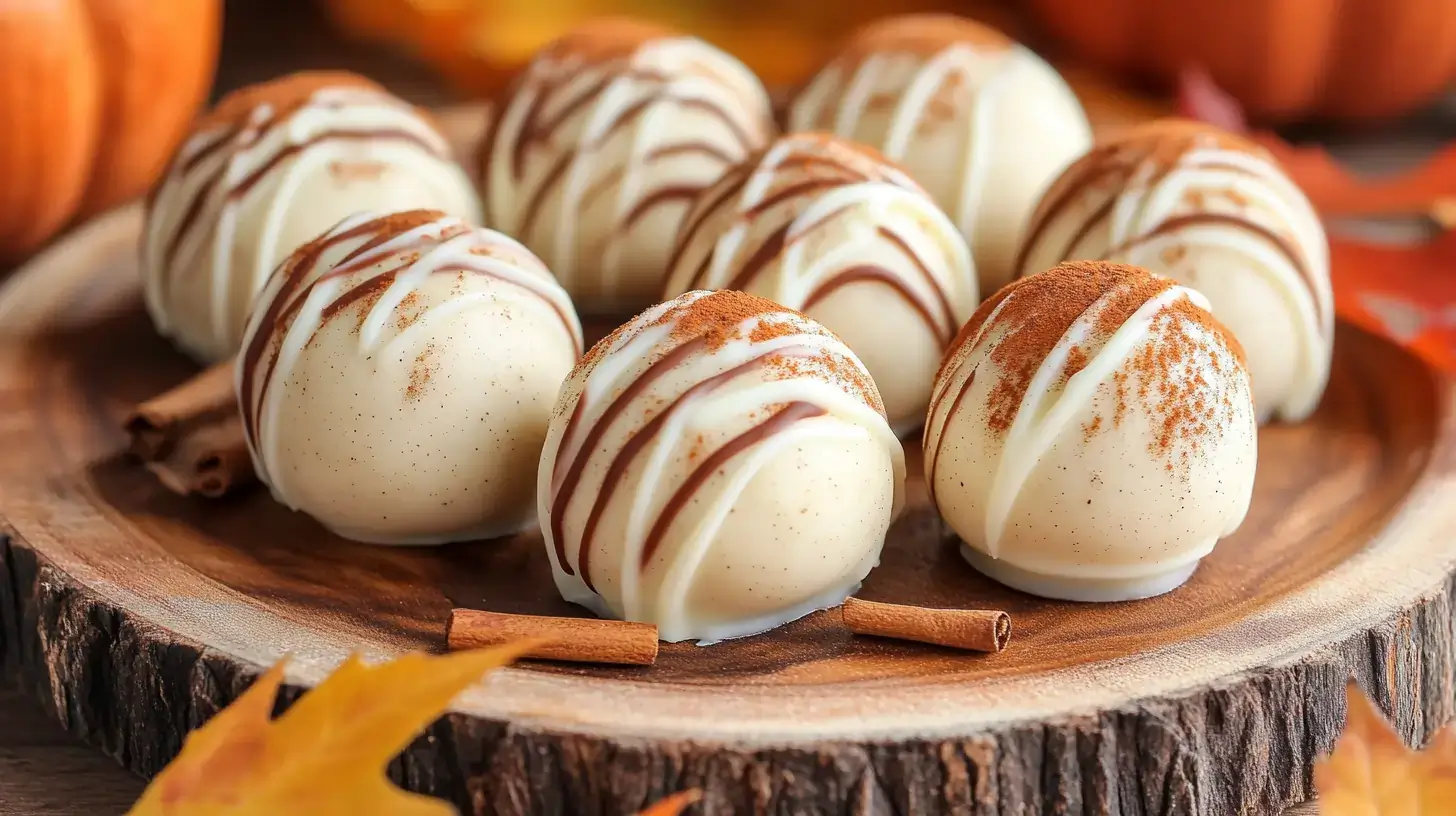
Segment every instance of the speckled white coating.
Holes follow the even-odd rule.
[[[904,501],[904,452],[884,418],[873,384],[854,354],[823,327],[791,311],[766,311],[729,324],[732,336],[718,346],[680,328],[703,298],[750,300],[744,293],[695,291],[644,312],[589,353],[564,386],[550,425],[538,475],[539,518],[558,589],[565,598],[607,616],[658,624],[661,639],[712,641],[758,633],[844,600],[877,563],[886,531]],[[595,527],[585,551],[582,540],[595,515]],[[582,579],[583,552],[592,586]]]
[[[1138,265],[1199,290],[1209,299],[1214,313],[1234,334],[1246,349],[1258,419],[1304,420],[1317,407],[1329,376],[1333,351],[1334,313],[1327,241],[1319,217],[1302,192],[1264,151],[1189,123],[1173,122],[1148,125],[1100,149],[1067,170],[1048,192],[1033,221],[1021,267],[1031,273],[1066,259],[1102,259]],[[1221,216],[1224,220],[1199,222],[1205,216]],[[1269,235],[1285,242],[1288,252]]]
[[[281,117],[275,105],[261,100],[241,121],[206,124],[182,145],[150,205],[143,241],[143,279],[147,308],[158,330],[200,361],[219,361],[237,351],[253,297],[275,267],[295,249],[350,214],[367,210],[394,211],[421,207],[442,210],[476,223],[480,219],[479,204],[468,175],[451,158],[445,138],[412,107],[369,84],[319,88],[303,103]]]
[[[525,69],[483,145],[482,185],[488,225],[521,239],[548,263],[584,313],[632,313],[656,301],[674,234],[698,193],[772,137],[774,129],[768,96],[757,77],[733,57],[696,38],[599,22],[586,25],[543,50]]]
[[[666,297],[694,289],[733,288],[757,294],[807,314],[843,339],[868,368],[882,396],[892,427],[903,433],[921,425],[940,356],[979,302],[974,268],[964,238],[926,193],[900,170],[869,151],[831,137],[801,134],[781,137],[758,160],[736,167],[705,193],[685,223],[668,274]]]
[[[1069,325],[1052,325],[1037,299],[1055,292],[1033,284],[1012,289],[998,303],[986,302],[989,316],[953,350],[938,378],[926,427],[926,476],[940,513],[961,538],[968,562],[990,577],[1029,593],[1078,601],[1129,600],[1167,592],[1184,582],[1219,540],[1240,526],[1251,500],[1257,455],[1257,434],[1246,371],[1222,337],[1167,306],[1183,301],[1206,310],[1208,302],[1194,290],[1172,285],[1145,301],[1111,333],[1098,333],[1099,313],[1120,293],[1112,286]],[[1008,428],[996,428],[994,403],[1007,375],[994,350],[1016,331],[1060,333],[1052,352],[1038,362]],[[1151,407],[1167,393],[1176,393],[1174,411],[1185,405],[1218,405],[1205,431],[1160,448],[1158,439],[1181,424]],[[1160,379],[1135,362],[1177,343],[1184,356]],[[1083,364],[1073,364],[1073,354],[1087,355]]]
[[[568,297],[539,260],[513,240],[435,211],[376,218],[367,214],[349,218],[301,250],[271,277],[249,322],[238,370],[238,390],[255,469],[280,503],[309,514],[343,537],[372,543],[425,544],[489,537],[515,532],[533,522],[534,492],[528,474],[538,460],[553,403],[582,346],[581,330]]]
[[[1012,263],[1027,219],[1044,189],[1064,168],[1092,145],[1091,130],[1080,104],[1059,74],[1033,52],[974,22],[946,15],[912,15],[880,21],[866,28],[795,97],[788,111],[789,131],[825,130],[875,147],[903,167],[925,187],[963,232],[973,250],[981,291],[988,295],[1010,280]]]

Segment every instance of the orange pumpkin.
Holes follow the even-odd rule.
[[[210,87],[218,47],[221,0],[26,0],[22,2],[0,2],[0,263],[29,254],[74,217],[97,212],[143,193],[158,175]]]
[[[1279,121],[1319,117],[1348,120],[1379,118],[1403,114],[1430,100],[1456,78],[1456,3],[1449,0],[1116,0],[1027,0],[1043,27],[1079,55],[1105,65],[1171,81],[1183,68],[1202,68],[1258,118]]]

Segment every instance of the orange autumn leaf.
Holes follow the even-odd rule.
[[[1431,816],[1456,812],[1456,740],[1449,729],[1438,736],[1424,752],[1411,751],[1396,735],[1379,711],[1352,681],[1347,688],[1348,712],[1346,726],[1331,755],[1315,764],[1314,775],[1321,816]]]
[[[1364,243],[1341,237],[1331,237],[1331,274],[1336,306],[1341,317],[1374,333],[1385,336],[1410,349],[1438,369],[1456,375],[1456,232],[1446,232],[1430,242],[1413,246],[1390,246]]]
[[[701,792],[695,789],[685,791],[674,794],[658,801],[639,813],[638,816],[679,816],[686,808],[701,800]]]
[[[269,718],[283,674],[282,662],[267,672],[232,704],[187,737],[181,752],[150,784],[130,812],[134,816],[260,816],[293,812],[326,815],[401,814],[408,816],[445,816],[456,811],[442,800],[403,791],[384,777],[385,766],[462,691],[490,670],[510,662],[533,644],[529,643],[437,656],[414,652],[380,665],[368,665],[353,656],[331,675],[276,719]]]

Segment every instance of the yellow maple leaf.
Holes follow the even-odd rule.
[[[283,673],[282,661],[259,678],[245,693],[185,740],[181,753],[154,779],[131,810],[132,816],[243,816],[306,813],[316,815],[402,814],[406,816],[448,816],[455,808],[442,800],[403,791],[384,777],[386,764],[444,709],[457,694],[492,669],[508,663],[534,644],[528,643],[435,656],[413,652],[381,665],[368,665],[353,656],[274,721],[270,716]]]
[[[1331,755],[1315,763],[1314,776],[1321,816],[1438,816],[1456,814],[1456,733],[1449,728],[1437,734],[1424,751],[1414,751],[1406,747],[1381,714],[1352,681],[1347,687],[1348,712],[1346,726]]]

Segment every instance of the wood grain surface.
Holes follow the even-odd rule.
[[[911,511],[893,530],[883,561],[862,592],[867,599],[955,606],[1003,606],[1015,617],[1016,640],[1006,652],[987,656],[849,636],[832,613],[819,614],[765,636],[710,647],[668,643],[651,669],[527,664],[500,673],[469,694],[395,765],[397,778],[478,812],[620,813],[687,785],[706,789],[703,811],[1030,812],[1270,813],[1310,795],[1309,764],[1331,745],[1343,719],[1342,683],[1352,674],[1387,708],[1405,738],[1417,743],[1450,717],[1452,708],[1451,471],[1456,453],[1448,386],[1397,347],[1343,327],[1329,393],[1314,420],[1262,432],[1259,479],[1249,519],[1178,593],[1139,603],[1091,606],[1044,602],[997,587],[965,567],[915,482]],[[367,547],[339,540],[258,492],[219,502],[178,499],[121,457],[120,420],[135,402],[187,377],[194,367],[155,336],[140,306],[134,252],[140,214],[125,209],[92,223],[21,271],[0,296],[1,508],[11,530],[0,565],[0,657],[68,728],[142,774],[154,773],[177,751],[182,735],[236,695],[263,666],[291,653],[290,695],[317,682],[351,650],[380,658],[404,649],[441,649],[451,606],[572,616],[552,587],[539,536],[426,550]],[[445,119],[456,134],[479,129],[481,113],[466,108]]]

